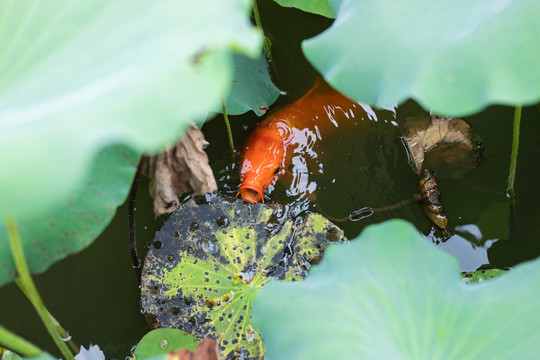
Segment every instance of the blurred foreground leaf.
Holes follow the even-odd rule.
[[[536,0],[482,0],[474,1],[462,0],[448,1],[442,0],[424,1],[374,0],[352,1],[331,0],[332,7],[336,12],[336,19],[330,28],[318,36],[303,43],[303,49],[307,58],[332,86],[352,98],[372,105],[385,106],[398,104],[409,98],[417,100],[424,108],[443,115],[458,116],[474,113],[491,104],[497,103],[511,105],[536,103],[540,98],[540,73],[537,69],[540,62],[540,22],[538,18],[540,3]]]
[[[234,60],[234,73],[229,94],[225,99],[226,110],[228,115],[239,115],[251,110],[258,116],[264,115],[268,109],[276,100],[280,94],[279,90],[273,83],[270,77],[265,57],[262,53],[256,60],[240,54],[235,54],[233,58]],[[221,104],[216,108],[216,112],[222,113]]]
[[[297,284],[272,281],[255,297],[254,320],[264,337],[268,359],[412,359],[534,359],[538,357],[540,315],[540,260],[520,265],[502,277],[481,283],[466,284],[460,279],[458,261],[429,244],[413,226],[401,220],[393,220],[381,224],[368,226],[359,237],[348,244],[329,247],[321,263],[313,268],[305,280]]]
[[[335,16],[334,12],[330,4],[329,0],[274,0],[280,5],[286,7],[294,7],[300,9],[304,11],[313,13],[321,15],[330,18],[334,18]]]
[[[29,2],[5,0],[0,3],[0,46],[2,53],[0,62],[0,165],[3,174],[0,178],[0,214],[11,214],[19,223],[23,217],[36,216],[64,203],[75,194],[97,153],[110,145],[123,144],[139,152],[155,152],[178,139],[190,121],[204,119],[206,112],[216,107],[230,87],[233,72],[232,49],[254,57],[259,55],[262,37],[249,22],[250,0],[207,0],[203,2],[187,2],[167,0],[156,3],[143,0],[85,0],[74,3],[61,0],[36,0]]]
[[[123,203],[130,188],[131,182],[136,169],[139,156],[129,149],[122,146],[110,147],[99,153],[89,172],[83,178],[79,187],[79,192],[64,203],[52,209],[44,215],[32,217],[24,217],[22,221],[17,222],[25,255],[29,269],[33,273],[39,273],[44,271],[57,261],[72,253],[79,251],[90,245],[93,241],[105,228],[113,218],[117,208]],[[5,225],[3,220],[0,224],[0,286],[13,280],[16,274]]]

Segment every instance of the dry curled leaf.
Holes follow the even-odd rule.
[[[428,169],[424,169],[421,177],[418,182],[418,186],[421,198],[420,202],[422,206],[422,209],[427,218],[436,225],[443,230],[446,230],[448,225],[448,220],[443,208],[441,200],[440,191],[434,173]]]
[[[182,349],[172,352],[167,355],[167,360],[219,360],[217,343],[214,339],[206,338],[197,345],[197,346],[193,352],[192,352],[187,349]]]
[[[401,125],[402,138],[408,150],[409,160],[419,175],[422,173],[422,169],[427,168],[433,169],[439,177],[448,178],[457,178],[476,166],[480,155],[481,146],[470,125],[465,120],[431,115],[406,119],[405,123]]]
[[[196,195],[200,195],[217,190],[217,185],[211,168],[208,163],[208,157],[204,150],[208,144],[202,133],[195,124],[191,124],[183,138],[179,143],[159,154],[147,158],[143,172],[151,178],[150,193],[154,200],[154,212],[156,216],[174,211],[179,205],[178,194],[192,192]]]

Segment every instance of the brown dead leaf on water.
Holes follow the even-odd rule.
[[[401,125],[402,138],[408,150],[409,159],[419,176],[424,168],[434,169],[438,176],[442,178],[458,178],[477,165],[480,155],[481,146],[478,138],[474,133],[472,127],[465,120],[431,115],[405,119],[405,123]]]
[[[428,169],[424,169],[418,183],[418,187],[421,199],[420,202],[423,211],[427,218],[436,225],[443,230],[446,230],[448,226],[448,220],[442,205],[440,191],[433,171]]]
[[[144,159],[143,173],[151,178],[150,187],[150,194],[154,200],[154,214],[157,216],[174,211],[179,205],[178,194],[193,192],[196,196],[216,191],[217,185],[211,168],[208,163],[208,157],[204,150],[208,144],[202,133],[195,124],[191,124],[180,142],[161,153]]]

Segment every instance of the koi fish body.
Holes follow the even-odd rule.
[[[318,141],[322,141],[324,135],[347,123],[354,123],[355,118],[363,118],[366,114],[363,106],[349,99],[335,90],[319,78],[311,89],[302,98],[271,114],[257,126],[246,142],[240,172],[241,183],[238,193],[244,200],[253,203],[264,200],[264,191],[281,177],[290,164],[294,153],[310,151]]]

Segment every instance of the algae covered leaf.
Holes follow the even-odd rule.
[[[471,272],[464,272],[461,274],[462,278],[465,283],[471,283],[482,282],[504,275],[511,269],[507,268],[493,268],[491,269],[482,269]]]
[[[154,326],[179,328],[192,334],[197,338],[212,337],[217,340],[222,356],[229,358],[235,356],[246,358],[260,358],[265,353],[259,333],[251,324],[251,308],[254,295],[272,277],[283,280],[296,281],[303,278],[312,264],[318,262],[323,251],[330,242],[341,242],[345,240],[342,232],[322,216],[310,213],[303,221],[279,223],[271,208],[263,204],[252,205],[238,200],[228,200],[216,195],[207,195],[204,201],[190,200],[176,210],[155,237],[153,245],[146,256],[141,287],[142,309],[154,322]]]

